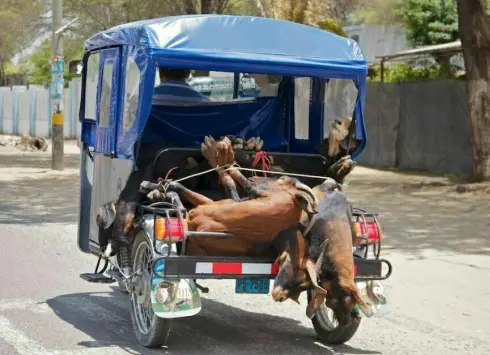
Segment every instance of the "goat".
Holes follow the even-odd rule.
[[[367,316],[372,316],[372,311],[363,300],[354,281],[354,263],[352,249],[354,236],[352,231],[350,206],[346,197],[335,181],[327,179],[324,183],[313,188],[314,193],[319,201],[317,214],[310,230],[305,230],[309,248],[303,262],[300,264],[305,272],[299,273],[299,277],[292,284],[274,285],[273,292],[280,301],[290,298],[294,300],[298,299],[300,292],[313,287],[315,291],[314,296],[308,305],[306,313],[309,318],[313,317],[314,313],[323,302],[333,310],[340,325],[348,324],[354,307],[358,305]],[[281,268],[288,268],[292,261],[288,252],[284,252],[280,257]],[[303,216],[303,222],[307,217]]]
[[[258,188],[254,186],[252,190],[255,198],[239,202],[229,199],[218,201],[213,201],[204,196],[189,190],[177,182],[171,182],[167,187],[167,191],[173,191],[197,207],[189,211],[187,218],[189,229],[196,231],[217,232],[224,232],[233,234],[238,239],[247,241],[249,246],[253,246],[258,243],[271,243],[280,232],[289,228],[297,226],[303,211],[308,215],[316,213],[316,200],[309,187],[303,184],[296,179],[284,176],[266,186],[262,185]],[[219,255],[229,255],[229,251],[220,239],[220,250],[212,253],[225,253]],[[205,240],[201,239],[202,250],[206,251]],[[242,251],[245,255],[250,253],[250,249]],[[148,185],[142,184],[142,189],[144,190]]]

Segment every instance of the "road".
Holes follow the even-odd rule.
[[[194,318],[175,320],[167,348],[152,351],[138,346],[133,335],[126,296],[112,286],[88,284],[79,278],[79,274],[93,270],[96,258],[81,253],[76,246],[76,229],[78,182],[78,158],[75,153],[66,156],[66,170],[60,173],[50,172],[50,153],[16,153],[0,152],[0,355],[183,354],[388,354],[392,355],[415,354],[490,354],[490,239],[488,232],[490,225],[490,197],[479,194],[458,195],[435,189],[424,190],[404,187],[400,182],[414,177],[359,168],[353,173],[346,191],[356,204],[379,212],[385,230],[384,255],[394,263],[393,277],[385,283],[390,304],[384,317],[363,320],[359,331],[347,345],[331,348],[315,341],[313,328],[304,314],[306,301],[303,297],[300,306],[292,302],[274,304],[269,296],[234,295],[232,282],[225,281],[202,282],[212,290],[205,297],[202,312]],[[72,144],[66,152],[77,153]]]

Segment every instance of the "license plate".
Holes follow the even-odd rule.
[[[242,279],[240,280],[236,280],[235,293],[259,294],[268,294],[270,287],[270,279]]]

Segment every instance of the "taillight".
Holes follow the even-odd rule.
[[[382,234],[379,227],[379,224],[374,221],[368,221],[364,222],[355,222],[352,224],[354,232],[357,237],[354,244],[365,244],[368,237],[370,243],[378,243],[381,238]]]
[[[155,221],[155,239],[158,240],[168,242],[170,241],[170,235],[172,242],[178,242],[184,240],[184,234],[187,229],[186,221],[184,219],[184,224],[182,224],[182,220],[179,218],[171,218],[157,217]]]

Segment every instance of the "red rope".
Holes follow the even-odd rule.
[[[262,170],[269,171],[271,167],[272,163],[266,152],[262,151],[258,151],[255,155],[254,161],[252,164],[252,168],[255,168],[259,162],[260,162],[262,166]],[[264,176],[267,177],[267,175],[264,171]]]
[[[170,169],[169,170],[165,176],[165,178],[164,179],[160,178],[158,178],[158,182],[160,182],[164,180],[167,180],[171,173],[175,170],[179,168],[179,166],[176,166]]]

